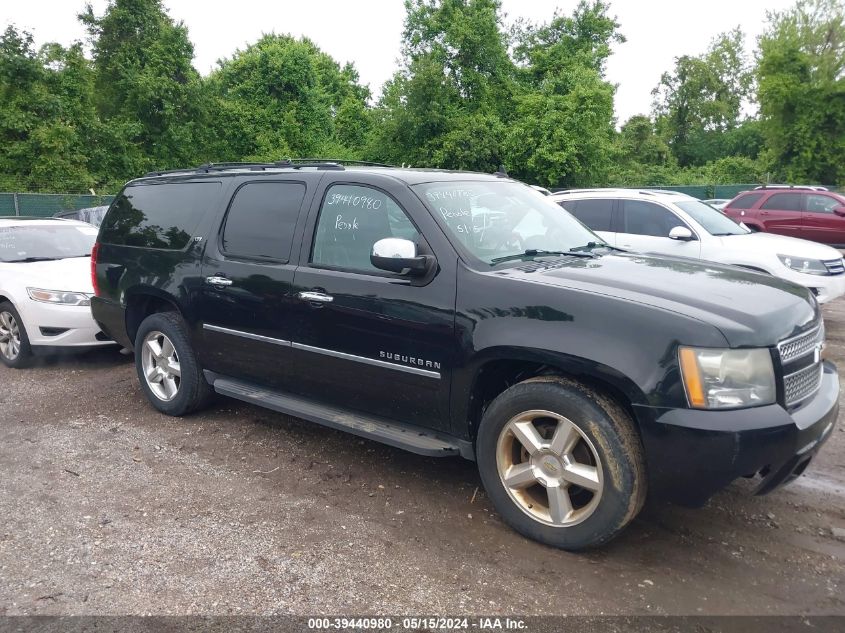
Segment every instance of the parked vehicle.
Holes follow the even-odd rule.
[[[78,220],[99,227],[109,207],[107,205],[87,208],[75,210],[61,211],[52,216],[58,218]]]
[[[46,354],[69,350],[78,351],[114,343],[103,334],[92,318],[89,305],[93,289],[91,285],[89,256],[97,235],[96,228],[82,222],[40,218],[9,217],[0,219],[0,361],[10,367],[25,367],[31,360],[33,354]]]
[[[634,251],[688,257],[738,266],[784,279],[808,287],[822,304],[845,294],[845,267],[841,253],[827,246],[793,238],[752,232],[699,200],[680,193],[665,191],[614,189],[578,190],[557,194],[551,197],[612,245]]]
[[[706,200],[702,200],[703,203],[713,207],[720,211],[726,206],[730,199],[708,199]]]
[[[752,230],[777,234],[810,240],[845,249],[845,196],[829,191],[822,187],[800,187],[768,186],[739,194],[723,209],[726,215],[742,222]]]
[[[636,516],[647,495],[698,505],[739,476],[757,476],[760,495],[798,476],[831,433],[838,415],[839,383],[835,366],[820,357],[825,335],[818,303],[809,290],[781,279],[710,263],[617,251],[548,199],[515,180],[485,174],[285,162],[280,164],[228,165],[152,174],[126,184],[107,214],[94,249],[92,313],[105,332],[134,349],[140,388],[156,410],[179,417],[205,406],[214,392],[425,455],[475,458],[491,503],[512,527],[533,539],[570,550],[606,543]]]
[[[537,185],[530,185],[531,188],[546,196],[551,195],[552,192],[548,189],[544,187]]]

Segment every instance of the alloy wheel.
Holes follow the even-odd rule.
[[[581,523],[594,513],[602,494],[603,478],[601,462],[593,444],[581,429],[566,417],[545,410],[530,410],[513,417],[502,429],[497,442],[497,467],[501,482],[516,505],[532,518],[544,524],[556,527],[566,527]]]
[[[9,311],[0,312],[0,354],[10,361],[14,361],[19,356],[21,349],[21,339],[20,328],[14,316]]]
[[[162,401],[171,401],[177,396],[181,382],[181,369],[178,355],[172,342],[166,335],[159,331],[152,331],[144,339],[141,352],[142,356],[142,369],[148,386],[155,396]]]

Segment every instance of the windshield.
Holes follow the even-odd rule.
[[[740,235],[750,233],[745,229],[728,217],[712,207],[698,200],[688,200],[673,203],[689,215],[710,234],[715,235]]]
[[[90,254],[97,235],[97,229],[89,226],[31,225],[17,225],[19,226],[0,227],[0,263],[52,260],[86,256]]]
[[[606,246],[605,242],[563,209],[543,195],[520,183],[484,181],[451,181],[424,184],[413,186],[451,235],[459,241],[478,259],[490,263],[531,251],[544,252],[564,252],[585,247]]]

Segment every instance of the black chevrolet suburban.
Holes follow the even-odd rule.
[[[545,196],[502,175],[286,161],[281,163],[207,165],[194,169],[150,174],[127,184],[107,211],[92,258],[93,316],[106,334],[134,351],[140,385],[155,409],[179,417],[201,408],[217,393],[428,456],[460,456],[477,461],[484,487],[501,516],[518,531],[543,543],[574,550],[606,543],[637,515],[647,495],[696,506],[740,476],[754,477],[761,495],[801,474],[837,422],[839,385],[835,366],[822,358],[824,327],[817,302],[808,290],[778,279],[730,267],[682,259],[631,254],[611,247]]]

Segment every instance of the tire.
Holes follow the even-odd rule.
[[[641,511],[646,495],[646,469],[640,438],[629,415],[613,400],[577,382],[559,377],[548,376],[530,379],[508,388],[491,403],[482,417],[476,444],[477,462],[483,484],[493,504],[506,523],[525,536],[553,547],[575,551],[602,545],[616,536]],[[525,446],[535,446],[531,454]]]
[[[10,302],[5,301],[0,304],[0,361],[8,367],[19,369],[27,367],[31,364],[33,358],[32,349],[22,320],[18,312]]]
[[[135,363],[141,387],[150,402],[158,411],[171,416],[182,416],[200,409],[208,404],[214,394],[205,379],[189,339],[186,326],[180,315],[175,312],[161,312],[149,316],[140,324],[135,341]],[[148,379],[148,373],[153,375]]]

